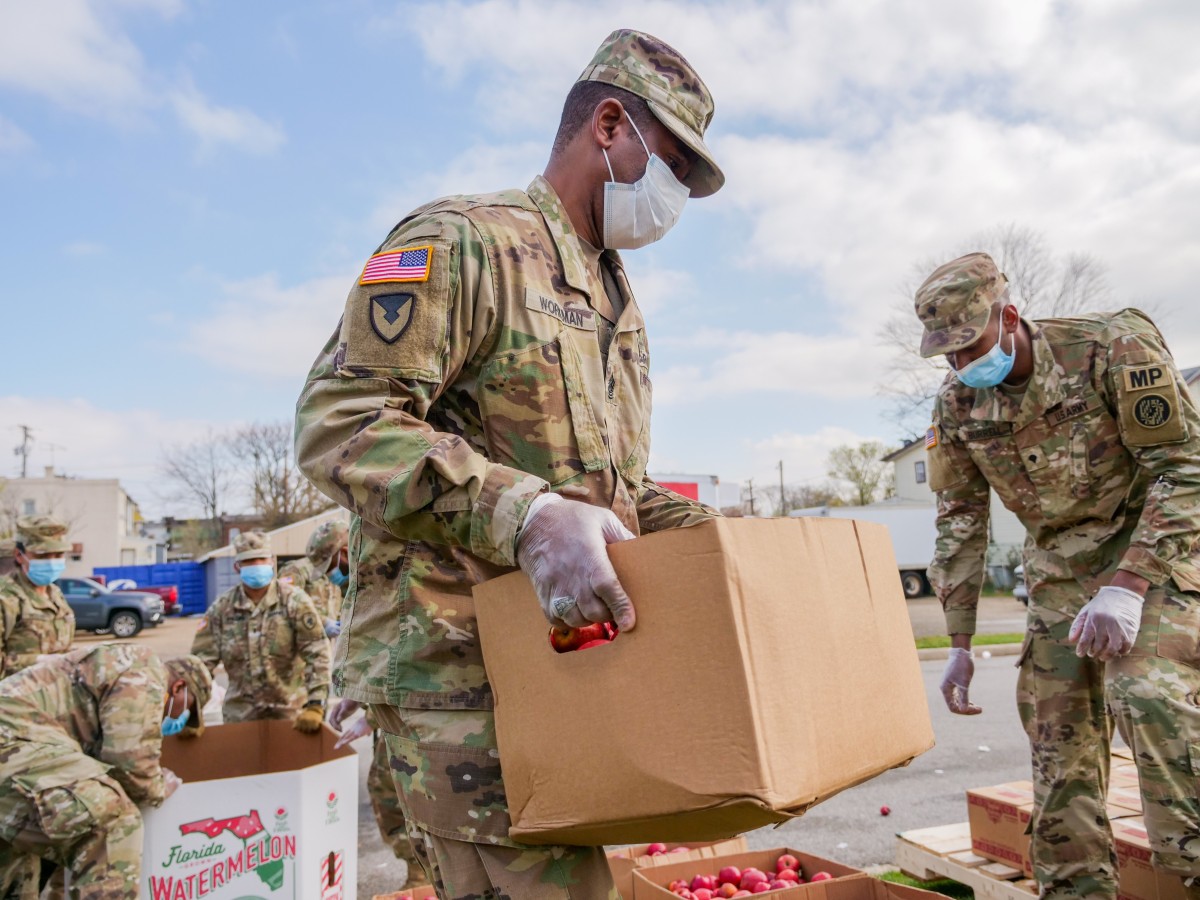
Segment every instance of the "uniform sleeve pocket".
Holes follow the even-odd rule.
[[[497,752],[491,749],[432,743],[422,743],[388,733],[386,737],[392,771],[404,798],[411,821],[426,831],[454,840],[510,846],[519,846],[509,839],[510,820]]]

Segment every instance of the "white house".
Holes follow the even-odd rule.
[[[95,567],[155,564],[158,560],[158,545],[154,539],[142,534],[142,516],[137,504],[126,492],[117,479],[74,478],[56,474],[52,466],[46,466],[43,477],[7,479],[0,491],[0,533],[12,533],[17,518],[26,515],[54,515],[68,524],[67,540],[73,545],[67,557],[66,576],[90,577]]]

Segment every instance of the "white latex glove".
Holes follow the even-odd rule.
[[[355,720],[340,736],[335,743],[334,748],[338,749],[349,744],[358,739],[367,735],[371,734],[372,730],[365,715]]]
[[[341,627],[339,622],[331,619],[324,619],[324,631],[326,636],[331,639],[338,637],[341,632]]]
[[[1076,651],[1078,656],[1098,657],[1102,661],[1107,661],[1127,654],[1132,648],[1138,633],[1144,597],[1127,589],[1110,585],[1104,587],[1080,610],[1072,624],[1068,637],[1069,642],[1077,644]]]
[[[941,682],[941,690],[948,708],[953,713],[963,715],[974,715],[982,713],[982,709],[969,701],[969,688],[974,672],[973,654],[971,650],[951,647]]]
[[[342,698],[334,705],[328,720],[329,725],[336,731],[340,732],[342,729],[342,723],[361,708],[361,704],[357,701],[346,698]]]
[[[170,797],[184,783],[171,769],[163,768],[162,772],[164,779],[164,797]]]
[[[551,624],[579,628],[593,622],[615,621],[620,631],[631,630],[637,622],[632,603],[621,586],[607,555],[606,544],[632,539],[634,535],[624,527],[612,511],[582,502],[567,500],[555,494],[545,494],[531,502],[519,539],[517,554],[519,565],[531,579],[544,612]]]

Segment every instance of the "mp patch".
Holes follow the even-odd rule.
[[[1127,368],[1123,372],[1124,387],[1127,392],[1132,392],[1155,388],[1161,389],[1165,383],[1171,381],[1171,375],[1167,365],[1160,363],[1150,364]]]
[[[386,343],[392,344],[402,336],[412,323],[416,296],[412,293],[381,294],[371,298],[370,313],[370,323],[377,336]]]
[[[1134,420],[1143,428],[1152,429],[1161,428],[1170,422],[1174,411],[1167,398],[1159,394],[1148,394],[1138,398],[1134,403],[1132,412]]]

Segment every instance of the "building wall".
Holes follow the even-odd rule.
[[[48,514],[63,519],[68,525],[68,542],[81,546],[81,554],[68,553],[66,576],[89,577],[95,567],[148,564],[156,562],[155,542],[138,534],[141,517],[136,505],[127,495],[117,479],[74,479],[56,475],[48,466],[45,475],[39,478],[11,479],[5,483],[0,503],[4,518],[0,528],[7,530],[18,516]]]

